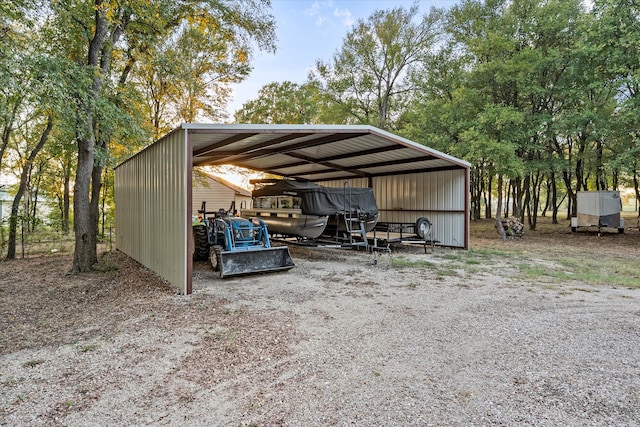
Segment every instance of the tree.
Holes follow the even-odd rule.
[[[44,172],[44,177],[42,187],[43,195],[52,200],[57,200],[58,211],[52,216],[56,219],[56,226],[64,235],[68,235],[70,231],[71,182],[75,160],[75,148],[70,142],[74,139],[61,132],[61,126],[57,125],[54,129],[44,150],[47,156],[50,160],[47,168]]]
[[[76,96],[77,113],[77,162],[73,201],[75,242],[73,271],[89,271],[97,258],[98,203],[101,193],[102,175],[110,134],[101,130],[112,127],[103,121],[110,115],[102,114],[100,108],[112,104],[118,89],[127,83],[136,64],[148,52],[193,23],[203,32],[223,35],[217,41],[236,53],[240,45],[247,59],[250,55],[252,43],[257,43],[260,48],[272,48],[273,22],[270,15],[264,12],[268,4],[265,0],[241,3],[221,0],[179,1],[160,0],[152,3],[142,0],[132,0],[120,2],[105,0],[67,2],[53,2],[52,8],[58,20],[60,42],[66,47],[68,55],[77,61],[78,68],[85,71],[86,84],[78,84]],[[115,96],[109,100],[109,93]]]
[[[9,36],[15,44],[13,49],[2,50],[3,56],[12,58],[7,66],[4,61],[0,71],[3,80],[6,84],[3,88],[2,97],[7,103],[2,111],[3,132],[1,158],[10,142],[13,148],[15,168],[19,170],[19,184],[13,200],[9,224],[9,236],[7,258],[13,258],[15,254],[17,224],[20,205],[31,182],[37,158],[47,142],[55,124],[60,118],[68,115],[71,103],[69,77],[74,75],[73,67],[66,58],[54,55],[46,42],[51,39],[51,26],[49,20],[40,20],[38,27],[28,21],[22,26],[10,26]],[[33,3],[29,1],[23,1],[18,4],[23,7]],[[24,210],[23,215],[29,215],[29,211]]]
[[[640,199],[639,175],[640,141],[640,65],[640,6],[637,1],[626,0],[620,1],[596,0],[591,14],[596,17],[595,24],[588,28],[588,37],[591,41],[593,58],[607,58],[606,65],[598,64],[599,68],[603,71],[616,89],[617,108],[611,116],[613,128],[612,134],[605,145],[614,154],[608,166],[623,173],[622,180],[633,187],[637,199]]]
[[[296,124],[307,124],[318,123],[319,112],[321,107],[319,89],[312,83],[299,84],[288,81],[269,83],[261,88],[256,99],[251,100],[243,104],[241,109],[234,114],[236,123]]]
[[[315,70],[310,77],[330,99],[335,110],[333,117],[344,123],[358,123],[371,124],[384,128],[392,128],[405,106],[404,100],[409,98],[414,89],[410,84],[408,76],[413,70],[419,68],[436,42],[439,31],[438,25],[440,12],[434,9],[419,22],[414,22],[414,17],[419,10],[416,3],[409,10],[399,7],[386,11],[376,11],[366,20],[359,20],[353,29],[346,36],[342,46],[329,62],[318,61]]]
[[[50,114],[46,119],[46,123],[35,146],[29,153],[23,164],[20,176],[20,183],[12,204],[9,225],[9,235],[7,247],[7,254],[6,259],[14,259],[15,255],[17,231],[18,213],[23,196],[27,187],[33,164],[36,157],[46,142],[53,125],[53,118]],[[27,215],[30,213],[26,211],[22,214]]]

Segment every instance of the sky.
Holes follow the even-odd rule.
[[[242,107],[243,103],[256,98],[261,87],[272,82],[282,82],[287,80],[297,83],[305,83],[309,71],[313,69],[317,60],[329,61],[342,44],[344,38],[358,20],[366,20],[375,10],[388,10],[402,5],[407,10],[415,3],[411,0],[272,0],[272,14],[276,20],[277,49],[275,54],[260,52],[256,52],[252,62],[253,70],[250,76],[244,81],[233,86],[233,98],[228,105],[229,120],[233,120],[233,113]],[[458,0],[422,0],[418,2],[421,15],[428,13],[431,7],[447,8],[455,4]]]

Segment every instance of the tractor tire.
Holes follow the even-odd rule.
[[[194,260],[202,261],[207,259],[209,255],[209,249],[207,233],[205,225],[193,225],[193,231],[194,249],[193,256]]]
[[[221,257],[222,247],[218,245],[211,247],[209,253],[209,259],[214,271],[220,271]]]
[[[431,231],[432,225],[428,218],[424,217],[421,217],[416,221],[415,226],[415,231],[418,236],[422,239],[425,239],[425,236],[429,236],[429,235]]]

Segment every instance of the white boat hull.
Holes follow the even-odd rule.
[[[328,216],[305,215],[301,213],[300,209],[250,209],[241,211],[240,215],[245,218],[257,217],[264,221],[270,234],[277,234],[287,236],[295,236],[304,238],[313,239],[320,237],[324,232],[328,222]]]

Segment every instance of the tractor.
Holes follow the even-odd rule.
[[[266,225],[260,218],[253,218],[247,219],[234,216],[233,204],[228,211],[223,209],[213,212],[206,212],[206,202],[202,201],[202,208],[197,212],[203,217],[193,224],[194,250],[194,258],[200,260],[209,259],[214,270],[219,272],[221,278],[245,274],[288,270],[295,266],[287,246],[272,247]],[[207,214],[214,215],[207,218]]]

